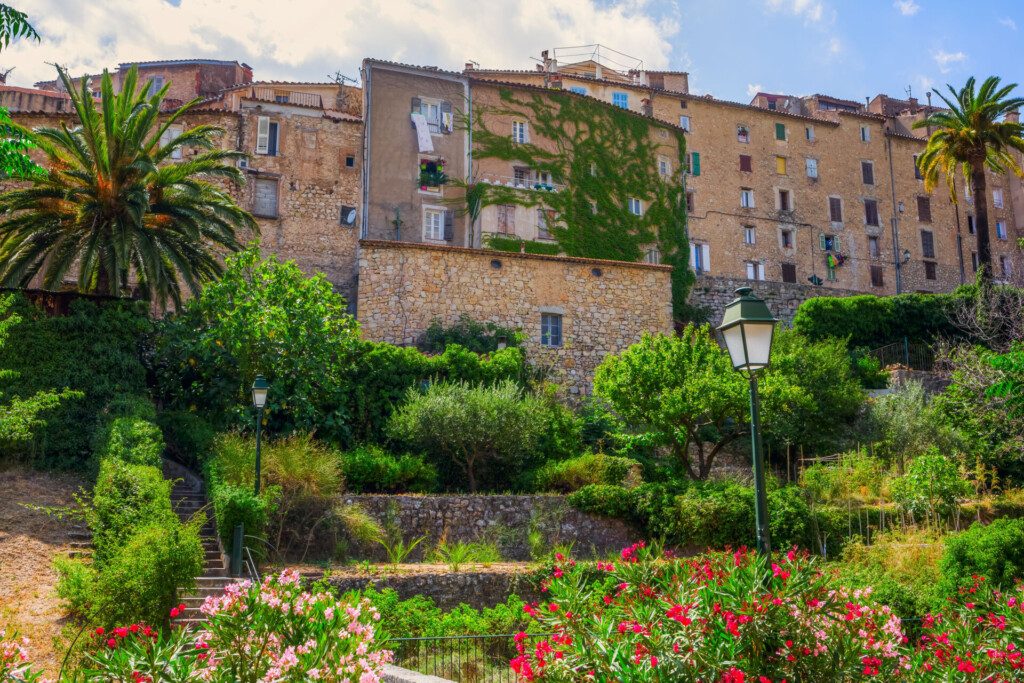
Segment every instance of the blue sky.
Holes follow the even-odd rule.
[[[745,102],[756,88],[799,95],[822,92],[858,101],[881,92],[902,97],[908,85],[922,100],[926,88],[950,82],[959,85],[970,75],[998,74],[1008,80],[1024,81],[1024,0],[689,0],[247,0],[14,0],[15,6],[27,12],[44,38],[38,45],[19,42],[0,55],[0,67],[17,67],[8,82],[23,85],[55,76],[50,62],[62,63],[75,73],[95,72],[123,61],[196,57],[240,60],[253,66],[259,79],[322,80],[337,70],[355,77],[362,57],[370,56],[457,69],[468,59],[496,67],[531,68],[543,48],[600,43],[642,59],[648,67],[690,70],[693,91]]]

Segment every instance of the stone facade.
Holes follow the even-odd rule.
[[[594,370],[606,355],[616,353],[639,340],[644,332],[668,334],[672,332],[670,267],[554,256],[545,256],[410,243],[363,241],[360,248],[358,317],[366,338],[404,345],[414,344],[435,318],[450,325],[462,315],[520,329],[526,335],[525,348],[532,362],[553,370],[553,378],[574,394],[588,393]],[[542,320],[546,316],[557,317],[561,327],[561,343],[547,344],[542,337]]]
[[[787,326],[791,324],[796,311],[802,303],[808,299],[820,296],[849,296],[863,293],[851,290],[840,290],[796,283],[787,283],[772,281],[759,281],[736,278],[705,276],[698,279],[690,293],[689,304],[706,310],[708,322],[716,326],[722,319],[726,305],[736,298],[735,289],[742,287],[751,287],[757,296],[764,299],[774,316]]]
[[[638,538],[636,531],[622,521],[584,513],[569,507],[564,496],[552,495],[352,495],[342,497],[345,504],[358,504],[379,522],[384,520],[390,508],[394,510],[397,523],[406,539],[427,536],[426,544],[433,545],[443,538],[450,542],[468,542],[484,539],[498,542],[504,560],[531,560],[526,536],[531,524],[540,529],[549,545],[572,544],[574,554],[579,557],[599,557],[620,551]],[[417,549],[415,558],[422,557],[422,549]],[[375,547],[370,553],[381,550]]]

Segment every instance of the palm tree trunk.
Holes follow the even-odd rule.
[[[993,271],[991,262],[992,258],[988,218],[987,193],[984,159],[972,161],[972,177],[971,181],[975,206],[978,258],[978,277],[983,286],[991,285]]]

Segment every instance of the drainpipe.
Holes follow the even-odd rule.
[[[361,171],[362,185],[362,202],[360,222],[360,239],[368,238],[369,181],[371,125],[371,97],[370,99],[372,66],[364,67],[362,75],[364,96],[363,101],[363,117],[364,123],[362,167]]]
[[[890,184],[893,207],[892,212],[891,224],[893,247],[893,259],[895,270],[895,280],[896,294],[902,293],[902,269],[901,252],[899,242],[899,220],[895,181],[894,165],[892,147],[892,138],[887,134],[886,145],[890,174]]]
[[[472,151],[473,147],[473,124],[472,91],[469,79],[465,77],[464,82],[464,89],[466,97],[468,111],[467,116],[467,134],[464,139],[466,158],[467,177],[468,185],[472,184],[474,180],[473,173]],[[474,233],[476,220],[467,212],[470,217],[468,234],[466,236],[466,246],[471,247],[476,247]]]

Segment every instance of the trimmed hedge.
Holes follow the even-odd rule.
[[[164,478],[160,470],[150,465],[134,464],[112,456],[101,461],[99,474],[93,493],[93,517],[91,521],[96,566],[102,567],[112,560],[134,531],[140,527],[152,523],[169,523],[177,520],[172,511],[170,497],[171,483]]]

